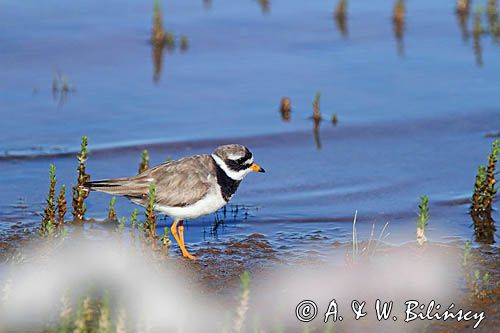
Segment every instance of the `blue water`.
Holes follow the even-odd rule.
[[[59,183],[74,184],[76,162],[73,157],[82,135],[88,135],[92,153],[87,166],[93,179],[135,175],[142,148],[150,149],[153,164],[194,153],[209,153],[220,143],[238,142],[248,145],[269,173],[249,175],[239,190],[233,203],[250,207],[248,219],[228,220],[220,238],[261,231],[272,239],[281,230],[306,234],[320,229],[331,239],[348,240],[351,221],[357,209],[362,233],[388,222],[393,243],[413,239],[419,194],[428,194],[431,204],[430,239],[471,238],[472,232],[467,204],[452,204],[470,197],[477,165],[484,164],[493,138],[485,135],[499,132],[500,47],[489,34],[481,37],[483,65],[477,63],[472,36],[464,41],[454,12],[455,1],[439,2],[430,1],[408,2],[402,50],[398,49],[392,25],[392,1],[348,2],[348,36],[341,35],[332,16],[332,1],[271,1],[269,13],[263,14],[257,2],[213,1],[209,10],[199,1],[167,1],[163,2],[164,26],[178,37],[184,33],[190,39],[187,52],[164,50],[160,77],[155,83],[152,48],[149,42],[153,1],[70,2],[49,0],[2,3],[0,9],[0,230],[7,230],[13,222],[36,223],[47,191],[49,162],[56,164]],[[315,91],[321,91],[321,109],[325,119],[318,130],[322,148],[317,148],[309,118]],[[214,217],[210,216],[189,222],[188,242],[204,241]],[[109,196],[95,193],[88,200],[88,217],[105,218]],[[67,77],[71,90],[63,100],[52,93],[52,80],[56,72]],[[282,121],[277,107],[282,96],[292,97],[291,121]],[[134,206],[123,199],[117,203],[119,215],[128,215]],[[16,206],[20,197],[30,207],[28,215]],[[340,121],[335,128],[328,120],[334,112]]]

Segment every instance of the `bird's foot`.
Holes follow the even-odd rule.
[[[190,252],[185,251],[185,253],[183,250],[183,257],[187,258],[191,260],[197,260],[197,258],[189,253]]]

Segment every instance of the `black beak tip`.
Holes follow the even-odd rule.
[[[259,171],[261,173],[265,173],[266,171],[261,167]]]

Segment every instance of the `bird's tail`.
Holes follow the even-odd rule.
[[[131,184],[131,179],[127,177],[128,178],[124,178],[106,179],[102,180],[85,182],[83,185],[83,189],[89,191],[96,191],[103,192],[114,195],[124,195],[126,196],[135,193],[133,184]]]

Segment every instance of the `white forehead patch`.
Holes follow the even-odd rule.
[[[228,159],[235,160],[239,159],[243,157],[244,157],[244,155],[230,154],[229,156],[228,154]]]

